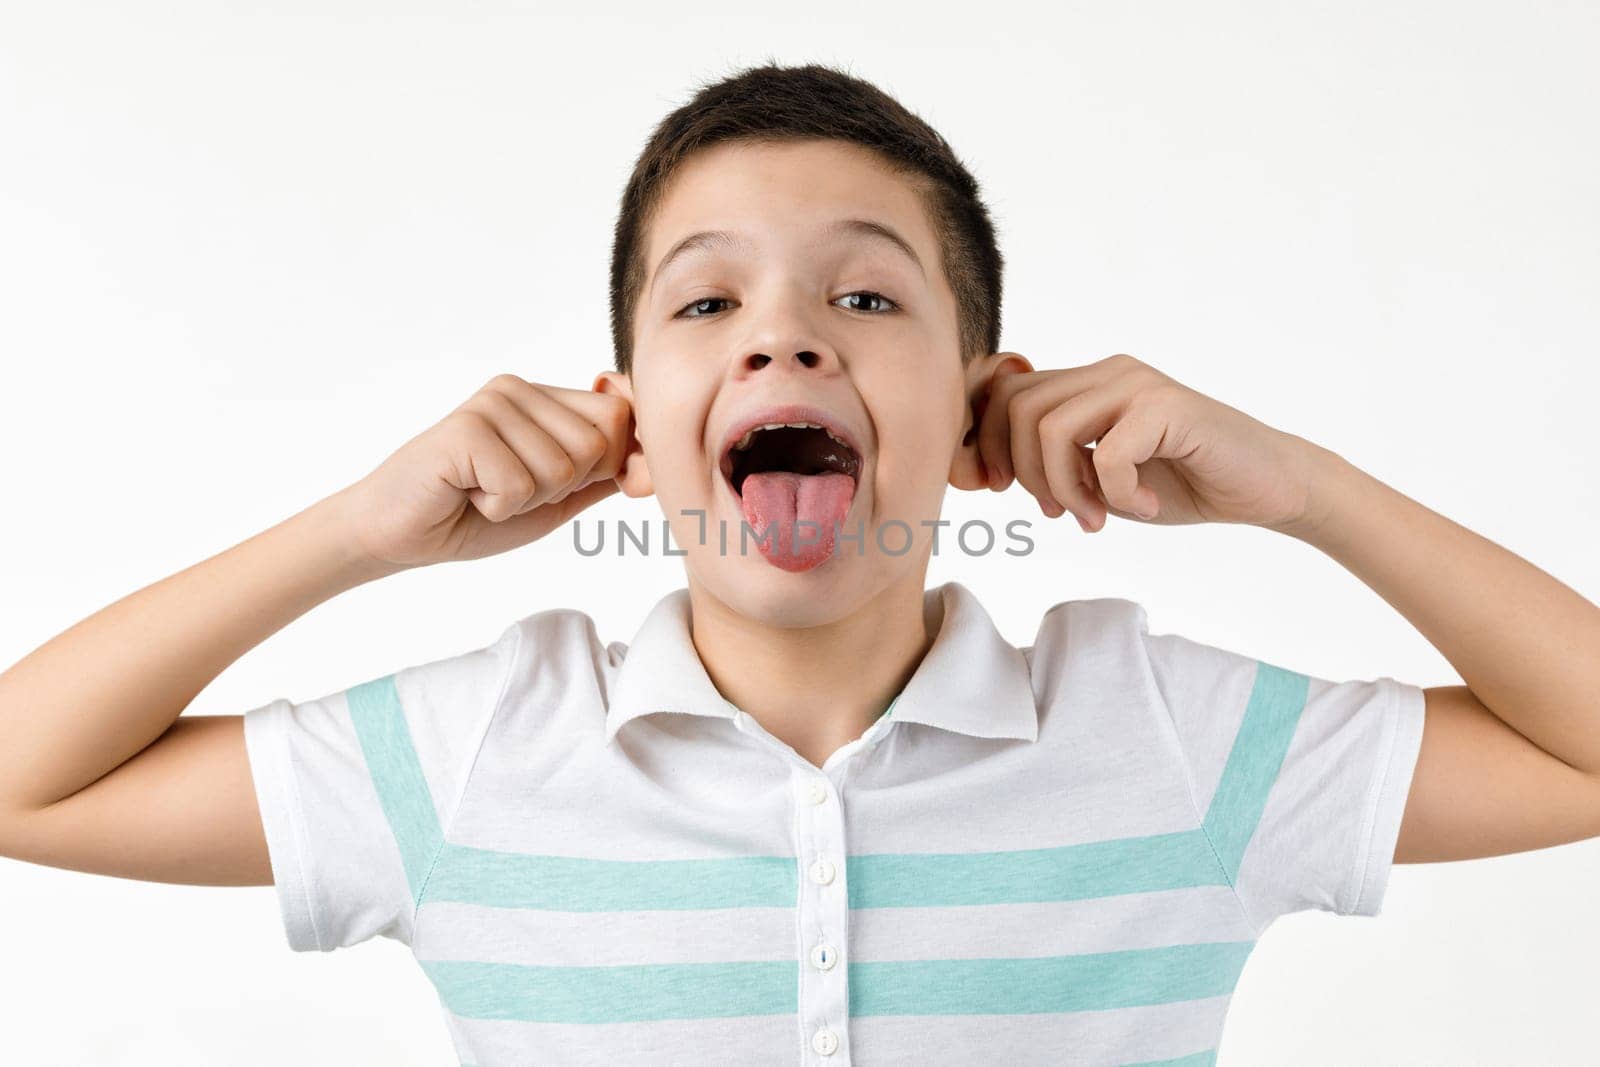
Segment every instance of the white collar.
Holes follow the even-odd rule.
[[[976,737],[1038,740],[1038,717],[1030,674],[1023,653],[1004,639],[974,595],[959,583],[951,582],[924,592],[925,600],[942,597],[943,619],[935,641],[892,706],[894,720],[920,723]],[[741,712],[716,690],[692,644],[689,591],[684,587],[664,596],[649,613],[628,647],[610,695],[605,726],[608,743],[624,723],[642,715],[669,712],[735,719]]]

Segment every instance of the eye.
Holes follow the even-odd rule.
[[[707,317],[707,314],[685,314],[693,309],[697,309],[707,304],[727,303],[726,298],[704,298],[685,306],[679,311],[675,317],[687,318],[702,317]]]
[[[880,311],[870,312],[879,314],[886,313],[889,308],[898,308],[896,304],[881,294],[870,291],[856,291],[839,299],[848,299],[859,296],[874,299],[888,306]],[[869,309],[856,307],[849,310],[871,311]]]
[[[714,305],[730,303],[726,298],[714,297],[702,299],[686,305],[676,313],[675,318],[688,318],[709,317],[717,313],[717,309],[703,310],[706,305]],[[870,314],[883,314],[898,309],[898,305],[881,294],[871,291],[855,291],[839,299],[849,299],[855,297],[865,297],[887,306],[876,309],[853,307],[847,310],[865,311]]]

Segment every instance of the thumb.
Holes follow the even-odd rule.
[[[548,505],[551,513],[548,519],[551,528],[564,523],[580,512],[620,490],[620,483],[614,478],[601,478],[575,491],[558,501]]]
[[[603,479],[581,488],[561,500],[541,505],[496,523],[482,522],[471,555],[461,558],[478,558],[511,550],[543,538],[584,509],[620,489],[615,479]]]

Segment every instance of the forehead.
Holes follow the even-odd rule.
[[[938,263],[934,236],[920,196],[909,177],[895,172],[868,149],[839,140],[815,140],[782,143],[728,142],[699,151],[687,159],[674,174],[654,215],[646,243],[646,271],[651,273],[666,251],[683,237],[704,230],[736,230],[756,243],[779,242],[807,243],[840,218],[861,217],[885,224],[903,236],[926,265]]]

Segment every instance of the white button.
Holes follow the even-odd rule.
[[[806,787],[806,798],[811,804],[819,805],[825,802],[828,796],[828,789],[825,783],[819,779],[812,779]]]
[[[837,951],[831,944],[823,943],[813,947],[810,954],[810,960],[817,969],[825,971],[831,969],[837,961]]]
[[[812,1039],[812,1048],[818,1053],[825,1056],[833,1054],[838,1049],[838,1037],[831,1029],[824,1027],[815,1032]]]
[[[810,874],[813,881],[821,886],[831,883],[835,874],[834,864],[825,859],[817,859],[810,868]]]

